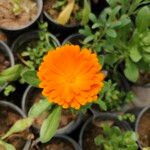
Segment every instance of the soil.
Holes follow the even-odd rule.
[[[69,124],[69,123],[77,118],[77,117],[76,115],[71,113],[69,110],[64,110],[63,108],[62,112],[61,119],[59,127],[59,129],[64,127]],[[44,120],[49,114],[48,110],[47,112],[45,112],[42,114],[35,120],[34,125],[35,127],[40,128]],[[29,104],[28,107],[29,108],[34,104],[38,102],[39,102],[40,98],[41,100],[43,96],[42,97],[41,91],[37,92],[37,93],[35,92],[33,97],[32,97],[30,101],[33,102]]]
[[[144,147],[150,147],[150,109],[144,113],[140,120],[138,128],[139,140],[143,148]]]
[[[140,76],[137,82],[137,84],[141,85],[150,84],[150,72],[148,73],[140,73]]]
[[[106,123],[106,122],[112,126],[116,124],[112,121],[108,121],[110,120],[105,121],[97,120],[98,119],[95,120],[89,124],[88,125],[84,131],[83,135],[82,148],[86,150],[103,150],[103,148],[99,146],[96,146],[94,142],[95,137],[96,137],[101,134],[103,134],[103,128],[102,130],[101,125],[102,123]],[[124,130],[123,128],[120,130]]]
[[[3,41],[7,41],[7,37],[4,33],[0,31],[0,40]]]
[[[0,0],[0,28],[7,28],[16,29],[21,27],[27,24],[35,18],[37,14],[37,5],[35,1],[36,0],[30,0],[29,4],[26,6],[28,9],[29,7],[28,5],[33,6],[33,7],[27,10],[25,9],[27,8],[24,8],[25,3],[25,2],[23,3],[22,1],[22,5],[23,9],[20,10],[22,11],[18,14],[13,13],[13,6],[10,0]]]
[[[54,138],[49,142],[51,143],[45,144],[40,144],[37,146],[31,149],[32,150],[75,150],[72,145],[72,144],[67,141],[63,140],[65,139]]]
[[[0,72],[1,72],[10,66],[10,63],[1,51],[0,54]]]
[[[11,127],[16,121],[22,118],[21,116],[14,111],[12,110],[8,107],[1,107],[0,105],[0,111],[1,109],[0,114],[0,136],[3,136]],[[7,142],[13,145],[14,145],[17,150],[22,150],[26,142],[27,136],[28,136],[28,132],[26,131],[23,132],[14,134],[10,136],[6,139],[6,143]]]
[[[63,10],[63,7],[61,11],[56,10],[54,7],[53,9],[53,7],[56,2],[56,0],[45,0],[44,3],[44,9],[55,21],[57,19],[59,15],[62,10]],[[77,3],[74,7],[74,8],[68,23],[66,23],[72,25],[76,25],[80,24],[80,21],[76,19],[76,18],[77,13],[82,9],[80,7]],[[69,3],[69,0],[68,1]]]

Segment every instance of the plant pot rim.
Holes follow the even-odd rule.
[[[11,109],[15,111],[20,115],[21,115],[22,118],[25,118],[26,117],[24,113],[19,107],[12,103],[7,101],[1,100],[0,101],[0,106],[7,106],[11,108]],[[23,150],[28,150],[30,145],[31,145],[31,141],[30,140],[26,141],[26,145],[25,143]]]
[[[38,7],[37,14],[34,19],[25,25],[22,26],[17,28],[9,28],[5,27],[1,28],[1,29],[9,31],[19,31],[27,28],[33,24],[40,16],[43,8],[43,1],[41,0],[36,0]]]
[[[149,105],[145,107],[144,107],[140,112],[137,118],[135,125],[135,132],[138,133],[138,129],[141,118],[144,114],[146,111],[150,109],[150,105]],[[139,139],[137,140],[139,141],[137,141],[140,148],[142,149],[143,148]]]
[[[8,54],[8,57],[10,62],[10,67],[14,66],[15,65],[15,60],[14,60],[14,57],[13,54],[8,46],[4,41],[0,41],[0,45],[2,45],[4,47],[4,51],[1,52],[3,52]],[[0,93],[7,86],[7,83],[5,84],[2,87],[0,87]],[[0,50],[1,51],[1,50]]]
[[[22,41],[23,39],[23,42],[19,45],[21,46],[25,41],[26,43],[26,39],[28,38],[25,38],[29,36],[31,40],[32,39],[35,37],[39,37],[38,36],[40,30],[33,30],[31,31],[30,31],[20,35],[20,36],[15,39],[11,46],[12,51],[15,51],[15,48],[18,43],[20,43],[20,41]],[[56,46],[60,46],[60,42],[59,41],[56,37],[57,36],[55,36],[51,33],[49,33],[49,36],[53,39],[56,44]],[[31,35],[33,36],[30,36]]]
[[[62,45],[66,44],[69,40],[74,38],[75,37],[85,37],[81,34],[79,33],[75,33],[68,36],[68,37],[63,40]]]
[[[76,150],[81,150],[81,148],[77,142],[70,137],[66,135],[62,135],[58,134],[60,135],[55,135],[54,138],[63,139],[70,142],[75,149]],[[38,139],[36,139],[35,143],[31,146],[33,146],[39,143],[40,141],[39,137]],[[48,142],[47,141],[47,143],[48,143]]]
[[[123,124],[124,124],[124,127],[126,127],[126,130],[132,130],[129,124],[125,121],[121,121],[117,120],[117,115],[115,113],[111,113],[107,112],[106,113],[102,113],[96,114],[93,116],[92,116],[85,122],[80,131],[79,138],[79,144],[83,150],[82,144],[83,146],[83,134],[88,124],[91,124],[89,123],[93,121],[92,120],[103,117],[105,116],[106,117],[110,117],[112,121],[113,120],[114,120]]]
[[[77,119],[72,121],[67,125],[66,126],[61,128],[57,130],[56,135],[59,134],[57,135],[64,134],[68,134],[72,132],[82,123],[83,119],[83,115],[81,112],[77,117]],[[28,94],[32,88],[39,89],[35,87],[29,85],[25,90],[23,95],[22,97],[22,101],[21,105],[22,109],[26,116],[27,116],[27,112],[28,114],[26,107],[26,102],[27,98],[26,98]],[[38,128],[34,126],[33,126],[37,131],[38,133],[39,129],[40,128]]]
[[[67,25],[62,25],[56,22],[44,9],[43,12],[43,13],[48,20],[49,20],[54,24],[62,28],[71,29],[72,28],[76,28],[82,26],[80,24],[72,25],[71,24]]]

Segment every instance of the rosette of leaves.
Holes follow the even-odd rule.
[[[150,23],[150,7],[141,5],[148,3],[148,1],[141,1],[143,0],[136,1],[132,1],[132,3],[125,1],[117,0],[111,1],[107,0],[109,7],[105,8],[103,12],[97,17],[90,13],[90,19],[93,23],[92,27],[86,25],[83,30],[82,28],[79,32],[85,36],[83,43],[85,46],[90,48],[94,50],[98,53],[103,52],[104,56],[104,65],[105,67],[113,70],[114,73],[118,67],[121,63],[125,64],[124,73],[127,79],[135,83],[138,79],[140,70],[148,71],[150,70],[149,61],[149,47],[150,43],[149,39],[150,29],[149,31]],[[135,17],[135,22],[131,18]],[[140,8],[137,7],[141,6]]]
[[[123,131],[117,126],[112,126],[108,124],[102,124],[101,127],[102,129],[102,133],[96,137],[95,137],[94,141],[96,145],[101,147],[101,149],[108,150],[138,150],[138,146],[136,142],[137,140],[137,136],[135,132],[131,131]]]
[[[104,86],[102,90],[99,95],[98,102],[97,100],[96,104],[99,105],[100,109],[104,111],[119,110],[121,110],[122,106],[132,102],[134,97],[133,93],[131,91],[127,92],[120,90],[118,86],[117,87],[117,83],[114,83],[110,80],[106,81],[105,80]]]
[[[6,142],[7,138],[13,135],[14,134],[21,132],[22,132],[31,126],[34,120],[32,117],[28,117],[28,118],[21,119],[15,122],[13,126],[1,137],[0,138],[0,146],[6,150],[16,150],[16,149],[13,145]]]

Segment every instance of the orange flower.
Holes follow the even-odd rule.
[[[56,50],[50,51],[48,53],[44,58],[42,63],[40,67],[39,66],[38,77],[40,78],[41,82],[39,86],[40,88],[44,88],[42,94],[47,97],[49,101],[57,104],[62,106],[64,108],[73,107],[71,108],[79,109],[80,107],[81,106],[93,101],[97,99],[97,95],[98,93],[101,89],[103,85],[104,75],[101,71],[101,66],[98,61],[97,56],[95,53],[91,53],[91,51],[85,48],[81,50],[79,46],[71,45],[67,45],[56,48]]]

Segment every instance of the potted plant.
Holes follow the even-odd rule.
[[[61,135],[56,135],[50,142],[43,144],[39,142],[39,139],[36,140],[32,145],[31,150],[37,150],[42,148],[42,150],[46,150],[48,149],[50,150],[55,149],[74,150],[80,150],[81,148],[79,146],[74,140],[67,136]]]
[[[0,11],[1,15],[0,22],[0,28],[7,30],[14,31],[15,31],[19,30],[24,29],[30,26],[37,20],[40,15],[42,10],[43,4],[41,0],[31,1],[33,0],[2,0],[0,3]]]
[[[58,128],[56,133],[59,134],[69,134],[75,130],[82,122],[82,114],[78,114],[70,110],[64,110],[66,109],[62,110],[61,117],[60,121],[59,128]],[[29,86],[28,86],[23,95],[22,100],[22,110],[25,112],[26,116],[29,114],[29,111],[32,106],[37,104],[42,100],[44,99],[44,96],[42,96],[42,92],[41,89],[35,87]],[[36,132],[40,132],[39,131],[42,125],[44,120],[48,117],[49,111],[45,110],[47,111],[45,111],[35,119],[33,126],[35,128]]]
[[[33,118],[25,118],[25,116],[23,112],[18,107],[11,103],[4,101],[0,101],[0,118],[1,122],[0,127],[0,147],[1,149],[12,150],[16,150],[14,149],[21,150],[25,150],[29,148],[31,139],[30,138],[30,134],[29,130],[27,130],[31,125],[33,121]]]
[[[125,91],[122,89],[120,89],[118,85],[117,84],[117,83],[111,81],[113,80],[109,80],[104,82],[104,86],[102,90],[99,95],[98,100],[94,103],[93,103],[91,111],[95,114],[98,114],[103,111],[109,111],[113,112],[122,111],[120,110],[125,111],[124,109],[126,109],[125,107],[133,102],[134,95],[133,94],[131,91]]]
[[[14,65],[14,57],[9,47],[2,41],[0,41],[0,92],[5,88],[7,83],[5,81],[5,83],[1,80],[3,80],[2,75],[3,73],[2,72],[8,68],[9,67],[15,66]]]
[[[149,67],[149,59],[146,58],[149,56],[149,37],[150,33],[149,28],[149,16],[146,15],[150,13],[149,6],[144,6],[136,10],[137,7],[141,5],[146,2],[139,1],[139,3],[132,2],[129,7],[129,3],[125,3],[114,1],[115,2],[108,1],[109,7],[105,8],[103,12],[97,17],[91,13],[90,19],[93,23],[92,28],[86,25],[83,30],[80,30],[80,33],[84,35],[85,37],[83,44],[99,53],[99,52],[103,51],[104,55],[104,64],[107,69],[111,70],[115,73],[119,65],[123,64],[122,69],[126,78],[133,83],[137,82],[140,77],[140,73],[143,72],[148,73]],[[133,14],[135,18],[135,22],[130,18]],[[145,22],[142,24],[139,22]]]
[[[40,66],[38,71],[34,70],[28,70],[23,73],[22,76],[24,80],[31,85],[42,89],[42,94],[44,97],[44,99],[33,105],[30,109],[28,115],[30,117],[36,118],[42,114],[43,112],[48,111],[48,117],[44,120],[40,129],[40,141],[43,143],[47,143],[55,135],[60,123],[61,116],[63,109],[70,109],[75,112],[79,113],[86,110],[94,100],[97,100],[97,95],[98,91],[100,91],[103,86],[104,75],[101,71],[101,66],[97,59],[97,55],[85,48],[81,51],[80,46],[76,45],[66,45],[55,48],[57,50],[49,51],[48,54],[44,58]],[[86,69],[90,67],[92,69]],[[82,62],[77,62],[80,60]],[[90,79],[93,78],[95,79]]]
[[[139,114],[136,122],[135,129],[135,130],[139,136],[138,143],[141,149],[143,149],[149,147],[150,147],[150,139],[149,141],[150,137],[150,132],[149,128],[150,122],[150,106],[147,106],[143,108]]]
[[[45,0],[44,3],[44,14],[48,20],[49,22],[55,30],[59,30],[60,32],[64,31],[68,31],[74,29],[78,29],[81,24],[86,24],[88,21],[89,14],[91,9],[90,6],[90,1],[86,0],[82,1],[82,2],[78,0],[55,0],[49,1],[51,0]]]
[[[82,149],[94,150],[103,149],[107,150],[111,148],[111,149],[116,148],[120,149],[123,148],[128,150],[128,149],[132,148],[135,150],[139,149],[138,148],[136,141],[137,139],[134,132],[130,131],[130,126],[126,123],[128,122],[120,121],[118,120],[116,115],[112,113],[102,113],[94,117],[88,118],[90,119],[86,121],[81,130],[80,135],[79,141]]]
[[[12,45],[12,50],[15,56],[16,62],[17,63],[15,66],[8,68],[5,72],[1,73],[1,79],[3,83],[9,82],[9,86],[6,90],[5,95],[8,96],[10,92],[15,90],[15,88],[12,81],[16,81],[17,80],[21,82],[19,83],[24,83],[24,82],[21,77],[21,75],[25,70],[30,69],[34,69],[36,70],[41,62],[44,55],[50,50],[54,48],[59,45],[59,42],[56,37],[51,34],[47,31],[48,24],[46,23],[40,23],[39,25],[40,31],[35,31],[27,33],[24,34],[17,38],[15,42]]]

